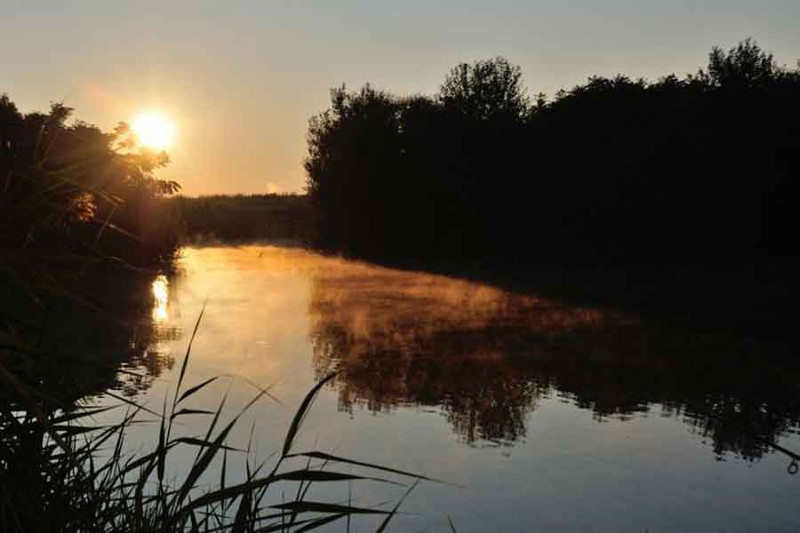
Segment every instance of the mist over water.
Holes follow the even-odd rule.
[[[142,381],[123,374],[115,387],[157,409],[174,383],[191,331],[204,304],[206,308],[193,349],[188,384],[216,375],[224,378],[195,398],[193,407],[215,410],[222,395],[227,393],[233,411],[265,386],[281,401],[259,403],[232,440],[247,443],[250,430],[263,458],[279,447],[294,408],[315,382],[332,371],[340,371],[331,386],[324,389],[308,418],[297,445],[418,472],[459,485],[424,483],[408,499],[398,528],[444,527],[449,514],[460,531],[537,529],[658,530],[795,531],[800,525],[796,502],[799,478],[790,474],[793,459],[772,445],[800,451],[800,400],[797,363],[747,338],[676,330],[611,310],[577,306],[531,295],[515,294],[487,285],[436,275],[389,269],[291,248],[247,246],[185,248],[177,274],[153,279],[146,318],[152,330],[145,352],[158,377]],[[393,498],[388,489],[377,488],[374,493],[357,495],[367,504]],[[142,361],[133,361],[127,370],[149,373]],[[326,487],[330,497],[348,497]],[[243,473],[227,472],[232,481]]]

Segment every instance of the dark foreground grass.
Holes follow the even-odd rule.
[[[158,413],[121,397],[128,407],[121,421],[108,426],[91,425],[97,415],[120,406],[85,408],[69,412],[44,413],[40,392],[18,380],[0,363],[0,381],[15,392],[19,401],[15,407],[0,407],[0,531],[130,532],[216,531],[253,532],[312,530],[360,515],[380,516],[378,531],[383,531],[395,516],[404,499],[424,476],[318,451],[294,451],[294,441],[318,392],[336,375],[331,373],[314,386],[300,404],[288,429],[282,447],[272,465],[254,460],[249,448],[240,451],[229,446],[226,440],[244,412],[270,392],[262,390],[226,425],[219,421],[225,405],[224,396],[215,412],[188,408],[187,400],[215,381],[216,377],[188,387],[185,380],[194,338],[202,318],[202,312],[191,337],[171,401]],[[306,498],[312,483],[384,483],[409,486],[392,508],[359,507],[350,502],[312,501]],[[150,450],[133,454],[125,451],[126,434],[144,412],[158,417],[158,436]],[[173,430],[183,417],[211,417],[204,435],[174,436]],[[167,476],[171,458],[189,448],[195,455],[187,474],[176,482]],[[225,483],[230,454],[246,453],[243,481],[232,485]],[[220,477],[212,488],[205,488],[212,464],[221,464]],[[340,469],[355,467],[372,475],[357,475]],[[293,494],[292,500],[276,503],[278,495]]]

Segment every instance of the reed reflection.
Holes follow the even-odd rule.
[[[310,310],[315,369],[321,375],[335,369],[342,371],[337,381],[340,408],[348,411],[359,403],[374,411],[387,411],[401,405],[437,406],[441,408],[456,433],[468,443],[494,442],[508,445],[526,436],[526,414],[537,407],[537,399],[554,395],[566,397],[578,407],[591,410],[600,423],[610,417],[624,419],[651,412],[682,419],[697,436],[709,440],[717,457],[732,453],[753,461],[771,449],[769,443],[789,432],[796,432],[800,423],[800,396],[796,391],[797,361],[767,353],[761,345],[740,338],[694,334],[650,325],[621,314],[565,305],[546,299],[516,295],[487,286],[443,277],[340,262],[314,271]]]

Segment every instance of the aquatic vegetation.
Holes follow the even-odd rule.
[[[18,403],[0,408],[0,528],[4,531],[307,531],[350,517],[364,515],[381,517],[380,531],[395,517],[403,495],[390,510],[306,499],[310,486],[315,483],[368,482],[401,485],[398,479],[414,481],[405,491],[406,496],[424,476],[318,451],[295,451],[293,444],[318,391],[336,376],[328,375],[310,390],[295,413],[281,448],[271,467],[252,456],[250,443],[244,451],[231,447],[226,440],[244,412],[271,392],[262,389],[230,422],[221,423],[226,397],[214,411],[190,408],[186,401],[217,379],[211,378],[189,387],[185,382],[193,341],[202,318],[201,313],[190,340],[171,402],[158,413],[123,397],[116,397],[129,407],[119,422],[106,426],[92,425],[95,416],[119,406],[43,411],[47,395],[19,381],[0,362],[0,381],[18,394]],[[142,423],[142,413],[157,417],[157,436],[148,452],[126,453],[125,436],[133,425]],[[192,437],[175,435],[174,429],[183,417],[210,416],[206,434]],[[186,449],[197,450],[186,474],[176,480],[169,477],[171,456]],[[226,470],[235,453],[247,456],[243,482],[227,484]],[[221,475],[212,489],[204,488],[213,465],[221,462]],[[293,500],[278,502],[274,497],[280,484],[282,495],[288,483],[295,487]],[[329,468],[347,465],[349,472]],[[354,474],[351,467],[366,474]]]

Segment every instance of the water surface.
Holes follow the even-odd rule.
[[[185,248],[177,275],[154,278],[150,291],[147,336],[130,342],[143,344],[141,356],[126,365],[113,388],[159,409],[174,384],[190,333],[204,305],[206,310],[193,346],[187,381],[191,385],[211,376],[224,377],[193,399],[193,407],[214,409],[226,392],[231,414],[266,386],[281,403],[266,399],[250,410],[232,441],[245,444],[251,436],[263,458],[278,449],[295,408],[314,383],[334,370],[341,373],[321,392],[295,448],[321,450],[425,474],[452,484],[423,483],[407,499],[395,530],[446,530],[449,515],[459,531],[527,531],[557,529],[575,531],[800,531],[800,476],[794,475],[792,459],[771,444],[800,452],[800,393],[797,362],[774,356],[753,340],[649,326],[634,316],[506,292],[491,286],[429,274],[393,270],[291,248],[244,246]],[[397,500],[402,489],[353,485],[354,497],[361,505]],[[347,491],[325,487],[319,497],[347,499]],[[207,421],[186,422],[182,430],[201,433]],[[132,441],[153,439],[154,432],[140,429]],[[356,523],[356,530],[367,530],[374,522]],[[243,472],[233,470],[228,478],[240,481]]]

